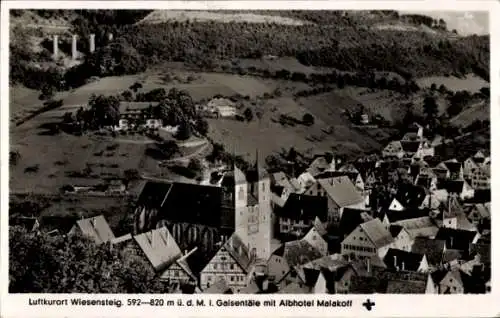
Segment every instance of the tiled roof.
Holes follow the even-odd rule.
[[[145,110],[149,108],[150,106],[154,107],[158,105],[160,103],[156,102],[131,102],[121,101],[119,107],[120,113],[126,113],[132,110]]]
[[[391,232],[392,237],[396,238],[404,229],[402,226],[398,225],[390,225],[389,228],[390,234]]]
[[[19,226],[24,228],[28,231],[32,231],[34,228],[37,221],[37,218],[33,217],[26,217],[20,216],[22,217],[15,217],[9,218],[9,226]]]
[[[429,216],[425,216],[427,217],[423,217],[401,220],[394,223],[403,226],[408,233],[409,233],[412,238],[419,237],[434,237],[437,233],[439,229],[437,227]]]
[[[327,269],[331,271],[333,271],[341,267],[345,267],[348,263],[343,257],[342,255],[338,254],[332,254],[334,255],[329,255],[321,257],[303,265],[304,268],[309,268],[318,270],[323,269]]]
[[[467,214],[470,215],[470,213],[477,212],[481,218],[491,218],[489,205],[485,204],[477,203],[467,207]]]
[[[373,219],[365,210],[353,209],[349,208],[345,208],[342,214],[339,227],[340,230],[343,235],[347,235],[351,233],[357,226],[370,220]]]
[[[390,152],[388,151],[395,153],[402,151],[403,149],[402,145],[400,141],[391,141],[384,149],[385,152]]]
[[[159,211],[156,217],[159,221],[163,219],[178,222],[183,222],[193,224],[202,224],[219,228],[234,226],[232,220],[226,220],[221,213],[222,197],[222,189],[218,187],[184,183],[175,183],[147,182],[142,191],[137,202],[137,206],[142,206],[148,209],[155,209]]]
[[[155,269],[155,270],[160,271],[165,269],[178,259],[182,254],[181,250],[166,227],[162,227],[151,231],[134,236],[134,239],[137,243]]]
[[[117,237],[111,240],[111,244],[113,245],[120,244],[125,242],[130,241],[134,238],[133,237],[131,234],[126,234],[119,237]]]
[[[383,293],[386,289],[381,282],[379,278],[371,276],[353,276],[351,279],[349,293],[354,294],[366,294]]]
[[[443,262],[446,263],[451,262],[455,260],[461,260],[464,255],[463,251],[454,249],[446,249],[443,255]]]
[[[384,262],[389,269],[403,270],[410,271],[416,271],[418,270],[423,259],[425,255],[390,248],[386,254],[384,258]]]
[[[252,263],[250,252],[239,236],[235,232],[225,243],[223,247],[231,256],[242,269],[247,273]]]
[[[438,183],[438,188],[442,188],[446,189],[449,193],[455,193],[459,194],[462,193],[465,181],[463,180],[453,180],[447,179],[445,180],[440,180]]]
[[[284,246],[284,257],[289,265],[291,267],[300,266],[322,257],[323,255],[315,248],[309,243],[305,241],[301,240],[286,242]]]
[[[449,161],[444,161],[442,164],[449,170],[451,174],[454,174],[459,173],[462,166],[462,164],[461,163],[456,161],[457,160],[447,160]]]
[[[92,218],[89,218],[77,221],[77,225],[80,229],[82,231],[83,235],[93,239],[97,245],[106,242],[110,242],[115,237],[104,217],[104,216],[100,215]]]
[[[78,219],[76,217],[62,216],[42,216],[39,220],[40,224],[40,228],[43,232],[47,233],[56,230],[62,234],[66,234],[70,232],[70,231],[76,223]]]
[[[222,277],[220,277],[209,287],[202,292],[205,294],[233,294],[225,279]]]
[[[267,266],[268,274],[269,276],[273,276],[275,280],[275,282],[280,282],[283,278],[285,276],[289,273],[290,269],[290,268],[287,263],[283,256],[283,255],[274,254],[268,261]],[[283,250],[284,252],[284,248],[283,246]]]
[[[420,206],[426,198],[426,194],[425,190],[420,187],[409,184],[400,185],[396,194],[395,198],[406,208],[415,208]]]
[[[477,232],[461,230],[449,228],[440,228],[436,236],[436,239],[446,240],[446,249],[459,249],[464,251],[468,251],[473,241],[477,234]]]
[[[441,263],[443,256],[445,244],[445,240],[439,240],[431,239],[423,237],[417,237],[414,241],[412,248],[412,252],[419,254],[423,254],[426,255],[427,260],[429,264],[433,265],[437,265]]]
[[[357,172],[343,171],[327,171],[327,172],[320,173],[322,174],[316,176],[316,180],[323,179],[327,179],[340,177],[347,176],[351,182],[355,183],[356,179],[359,175],[359,173]]]
[[[287,285],[279,291],[277,292],[280,294],[308,294],[312,293],[312,289],[304,284],[294,282]]]
[[[426,283],[421,281],[409,281],[393,280],[389,280],[386,292],[388,294],[424,294],[426,291]]]
[[[329,197],[340,207],[346,207],[351,205],[358,204],[364,201],[363,197],[359,194],[354,185],[347,176],[332,179],[328,179],[328,181],[323,179],[318,181],[324,189]]]
[[[318,217],[322,222],[326,221],[328,212],[328,202],[326,197],[305,195],[293,193],[289,195],[289,196],[283,207],[276,207],[274,212],[277,216],[289,218],[295,220],[301,220],[314,221]]]
[[[395,211],[389,210],[383,211],[381,215],[383,216],[387,216],[388,219],[390,223],[393,223],[407,220],[416,219],[424,217],[428,217],[430,215],[430,211],[427,209],[420,209],[413,208],[409,209],[406,209],[402,211]]]
[[[408,153],[416,153],[420,146],[420,141],[401,141],[401,145],[404,151]]]
[[[383,247],[391,243],[394,239],[390,233],[379,219],[376,218],[360,225],[361,228],[372,242],[375,246],[377,248]]]

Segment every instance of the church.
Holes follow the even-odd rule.
[[[257,159],[255,165],[245,172],[233,164],[231,169],[225,173],[219,186],[171,182],[146,182],[138,198],[134,214],[134,234],[142,233],[165,225],[183,250],[198,247],[208,257],[217,251],[225,239],[236,233],[241,239],[254,259],[268,259],[271,253],[271,243],[274,220],[271,205],[271,199],[270,178],[267,172],[259,166]]]

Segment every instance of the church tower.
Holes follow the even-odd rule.
[[[246,177],[244,173],[235,165],[233,165],[234,187],[234,204],[235,210],[234,208],[235,231],[244,242],[248,242],[248,185]]]
[[[250,247],[254,249],[255,257],[267,261],[271,254],[272,224],[271,192],[270,187],[270,178],[266,170],[261,167],[258,152],[256,152],[256,161],[252,173],[254,177],[253,182],[254,195],[257,200],[257,205],[254,210],[253,217],[253,222],[257,224],[257,230],[249,233],[249,239]]]

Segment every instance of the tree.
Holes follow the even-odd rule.
[[[424,110],[423,110],[429,120],[436,117],[438,113],[438,106],[435,97],[431,96],[426,96],[428,97],[425,97],[423,106]]]
[[[198,119],[197,119],[195,124],[196,128],[196,129],[201,135],[206,136],[208,132],[209,128],[209,124],[208,123],[205,119],[201,118],[200,118]]]
[[[121,95],[124,101],[130,102],[133,101],[133,93],[129,90],[125,90]]]
[[[94,94],[92,94],[89,99],[90,113],[90,119],[95,126],[100,127],[110,125],[116,125],[118,122],[120,117],[120,113],[119,109],[120,103],[119,99],[115,96],[107,96],[101,95],[97,96]]]
[[[40,96],[39,97],[40,100],[49,100],[53,98],[55,94],[55,90],[53,86],[47,84],[42,87]]]
[[[311,114],[307,113],[305,115],[304,113],[302,120],[305,125],[310,126],[314,124],[315,120],[313,116]]]
[[[180,123],[178,129],[177,133],[175,136],[177,139],[182,140],[186,140],[190,138],[191,136],[191,128],[188,123],[184,121],[185,122]]]
[[[9,292],[14,293],[161,293],[167,292],[167,286],[159,281],[150,264],[132,249],[126,250],[111,249],[109,243],[97,245],[92,241],[79,235],[59,236],[49,236],[44,233],[29,233],[22,227],[9,227]]]
[[[252,109],[248,108],[246,108],[243,114],[246,120],[248,121],[252,121],[253,117],[253,114]]]
[[[167,140],[159,145],[159,148],[162,152],[164,156],[168,158],[172,158],[175,154],[179,153],[180,150],[178,144],[173,140]]]
[[[199,159],[194,158],[189,161],[188,168],[189,169],[197,174],[201,173],[203,167]]]

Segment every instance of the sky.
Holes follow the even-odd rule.
[[[488,12],[470,11],[420,11],[418,12],[402,11],[402,13],[417,13],[429,16],[438,19],[442,18],[447,24],[448,29],[451,30],[456,29],[459,34],[464,35],[478,34],[479,35],[489,34],[489,16]]]

